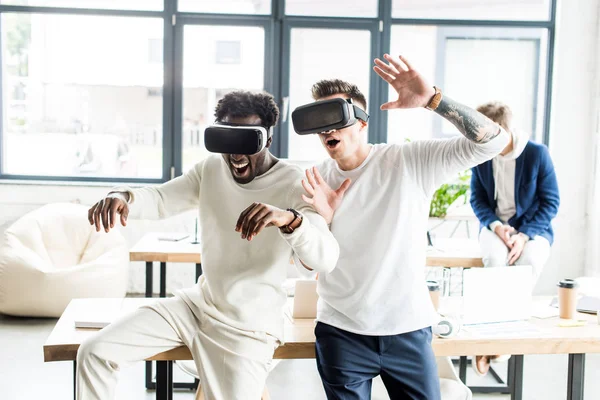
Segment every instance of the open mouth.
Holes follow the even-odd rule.
[[[325,143],[328,149],[333,149],[337,147],[337,146],[340,142],[340,140],[333,138],[329,138],[325,140]]]
[[[249,161],[235,162],[231,160],[229,165],[231,165],[235,175],[240,176],[242,176],[246,174],[249,170]]]

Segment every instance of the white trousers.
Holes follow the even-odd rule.
[[[244,331],[224,324],[201,312],[194,313],[183,299],[176,297],[157,301],[153,306],[141,308],[104,328],[80,346],[77,357],[77,373],[76,382],[77,400],[109,400],[114,398],[119,368],[185,344],[190,349],[200,376],[206,400],[260,399],[268,373],[268,367],[275,349],[279,343],[277,339],[263,332]]]
[[[539,236],[536,236],[525,243],[522,253],[515,263],[515,265],[531,265],[533,268],[533,285],[537,281],[548,259],[550,252],[550,245],[547,239]],[[507,266],[509,250],[505,243],[493,232],[487,228],[483,228],[480,233],[479,240],[482,253],[483,262],[486,267],[494,267]]]

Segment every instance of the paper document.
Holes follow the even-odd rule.
[[[527,321],[517,321],[515,322],[511,322],[495,323],[471,325],[464,327],[464,331],[468,332],[480,337],[509,337],[513,336],[517,337],[532,336],[536,336],[540,335],[540,329],[533,324]]]
[[[189,235],[190,234],[182,233],[164,233],[158,236],[158,241],[169,241],[176,242],[184,239],[188,237]]]

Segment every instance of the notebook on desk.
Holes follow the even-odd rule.
[[[177,242],[189,237],[189,234],[185,233],[171,232],[173,233],[162,233],[156,238],[160,241]]]
[[[119,318],[135,310],[141,306],[149,303],[152,299],[143,298],[133,299],[129,299],[125,303],[123,298],[113,298],[93,299],[78,299],[80,306],[77,311],[78,312],[74,317],[75,328],[102,329]]]
[[[464,325],[527,320],[531,318],[532,308],[532,266],[510,266],[508,267],[486,268],[474,268],[465,270],[463,280],[463,296],[462,319]]]

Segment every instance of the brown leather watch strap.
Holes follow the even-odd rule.
[[[432,111],[436,110],[440,103],[443,97],[442,93],[440,88],[434,86],[435,92],[434,96],[430,99],[429,103],[425,106],[425,108]]]
[[[283,233],[290,234],[294,232],[301,224],[303,220],[303,218],[301,214],[295,210],[290,208],[289,209],[285,210],[293,213],[295,217],[293,221],[289,224],[280,228]]]

